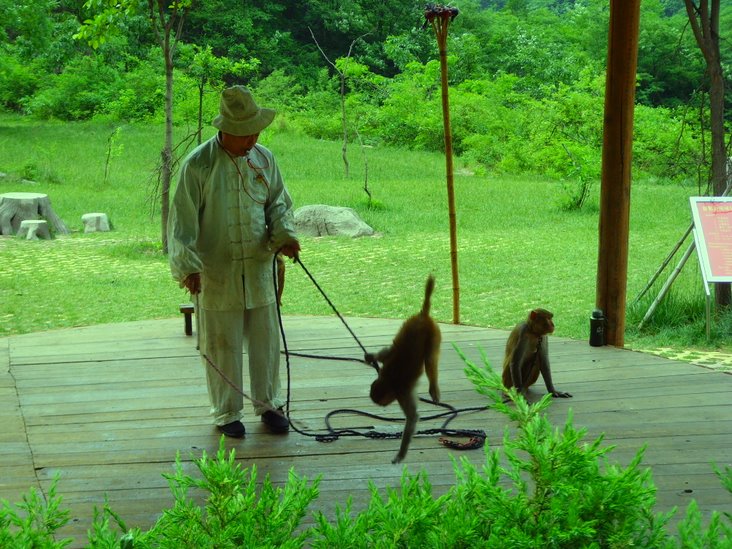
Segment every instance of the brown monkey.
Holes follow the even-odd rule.
[[[372,363],[376,360],[383,364],[377,379],[371,385],[370,396],[374,403],[385,406],[397,400],[406,418],[400,448],[392,463],[398,463],[404,459],[419,418],[417,410],[417,398],[415,387],[424,370],[429,380],[429,393],[434,402],[439,402],[440,394],[438,383],[438,363],[441,339],[441,333],[438,326],[429,315],[431,294],[434,288],[434,277],[430,275],[427,280],[423,305],[421,311],[405,321],[399,330],[390,347],[385,347],[375,355],[367,352],[365,360]]]
[[[502,380],[506,388],[516,387],[517,391],[524,396],[529,386],[533,385],[541,374],[544,380],[547,390],[554,397],[565,398],[572,397],[570,393],[557,391],[553,385],[548,354],[548,344],[547,335],[554,332],[553,314],[545,309],[537,308],[529,313],[527,320],[514,327],[507,341],[503,365]]]

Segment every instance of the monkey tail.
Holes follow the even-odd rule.
[[[430,311],[431,305],[431,296],[433,292],[435,283],[435,279],[433,275],[429,275],[427,279],[425,290],[425,295],[423,305],[420,314],[428,317]]]

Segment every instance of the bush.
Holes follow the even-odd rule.
[[[98,56],[90,56],[77,59],[74,63],[66,67],[65,71],[58,75],[50,75],[43,89],[27,102],[26,107],[27,113],[42,119],[57,118],[63,120],[86,120],[92,118],[95,114],[105,112],[106,107],[116,97],[118,75],[116,70],[108,65]]]
[[[17,112],[22,110],[22,106],[26,100],[34,94],[39,84],[41,73],[31,63],[25,63],[14,55],[0,50],[0,104],[3,108]]]
[[[110,115],[114,120],[133,121],[141,121],[150,120],[158,112],[162,113],[165,100],[165,75],[154,66],[147,62],[139,62],[134,68],[127,71],[122,75],[115,89],[110,91],[114,94],[107,104],[101,105],[99,110]]]

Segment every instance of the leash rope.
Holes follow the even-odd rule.
[[[332,302],[310,272],[305,266],[297,255],[294,258],[294,262],[299,264],[321,294],[350,333],[365,355],[369,353],[368,352]],[[359,361],[372,366],[379,373],[379,365],[375,362],[368,362],[364,359]],[[279,311],[279,304],[278,306],[278,313]]]
[[[461,413],[486,410],[486,406],[458,409],[446,403],[437,403],[425,398],[419,397],[420,401],[446,408],[446,412],[421,418],[424,422],[448,416],[440,428],[417,431],[413,436],[440,434],[444,436],[462,437],[469,436],[470,440],[466,443],[460,443],[444,438],[438,439],[442,445],[450,448],[463,450],[479,448],[483,446],[487,435],[484,430],[463,430],[449,429],[447,425]],[[337,409],[328,413],[325,418],[327,434],[319,434],[302,432],[293,426],[296,432],[311,437],[320,442],[333,442],[344,436],[358,436],[375,439],[396,439],[401,438],[403,433],[386,433],[373,430],[361,431],[354,429],[334,429],[330,421],[334,415],[350,414],[388,422],[403,422],[404,418],[391,418],[355,409]],[[325,356],[289,352],[279,303],[277,303],[277,311],[286,362],[287,376],[287,402],[286,407],[288,420],[291,395],[291,375],[290,356],[299,356],[308,358],[332,360],[347,360],[367,364],[373,367],[378,374],[379,370],[378,363],[365,361],[360,359]],[[299,264],[363,351],[366,356],[368,352],[340,313],[310,272],[297,255],[293,258],[295,263]],[[273,262],[273,274],[276,274],[276,262]],[[275,276],[275,291],[277,289]]]
[[[367,364],[379,371],[378,364],[355,358],[313,355],[289,351],[279,302],[276,300],[277,317],[283,345],[282,353],[285,355],[287,375],[285,411],[270,409],[287,420],[294,431],[301,435],[313,438],[320,442],[333,442],[341,437],[356,436],[374,439],[400,439],[403,433],[385,433],[374,430],[362,431],[355,429],[335,429],[331,424],[331,418],[337,415],[350,414],[388,422],[403,422],[404,418],[393,418],[353,409],[341,409],[333,410],[326,415],[325,422],[327,433],[312,433],[300,428],[290,416],[291,388],[291,374],[290,355],[316,359],[337,360],[347,360]],[[458,409],[446,403],[437,403],[420,396],[419,401],[446,408],[445,412],[423,417],[421,420],[426,421],[447,417],[440,428],[417,431],[413,436],[426,436],[439,434],[444,436],[461,437],[471,437],[467,443],[461,443],[440,437],[439,442],[449,448],[461,450],[476,449],[483,446],[487,435],[483,430],[453,429],[448,428],[449,423],[461,413],[486,410],[486,406]],[[213,368],[229,386],[242,396],[255,404],[266,405],[247,394],[230,379],[208,356],[204,351],[200,353],[209,366]],[[299,263],[309,277],[346,327],[366,355],[367,351],[319,285],[297,256],[293,260]],[[199,294],[195,295],[197,339],[196,349],[200,351],[200,323]],[[276,255],[273,261],[273,275],[275,296],[278,291]]]

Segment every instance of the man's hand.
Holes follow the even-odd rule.
[[[298,257],[297,256],[300,251],[300,245],[298,241],[293,239],[286,242],[279,250],[279,252],[290,258]]]
[[[201,289],[201,282],[200,273],[192,273],[186,277],[183,281],[183,286],[193,295],[200,293]]]

